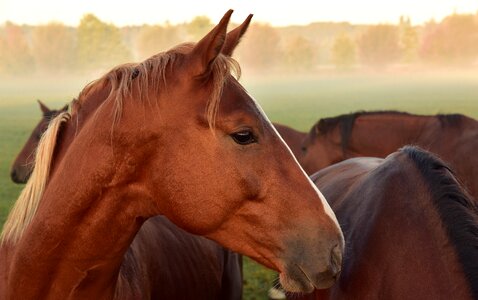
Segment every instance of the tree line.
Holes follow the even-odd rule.
[[[322,66],[332,67],[341,70],[356,68],[380,68],[396,65],[428,65],[469,67],[478,63],[478,13],[474,14],[451,14],[439,22],[431,21],[421,26],[414,26],[409,18],[402,17],[397,25],[386,24],[370,25],[354,25],[347,23],[314,23],[304,26],[273,27],[267,24],[254,23],[236,54],[243,67],[259,72],[271,71],[313,72]],[[42,73],[58,73],[71,74],[94,71],[104,71],[118,64],[134,61],[139,61],[184,41],[196,41],[214,26],[209,18],[202,16],[196,17],[190,22],[176,25],[168,24],[119,27],[102,21],[92,14],[86,14],[81,20],[78,27],[70,27],[60,23],[51,23],[37,26],[19,25],[7,22],[0,27],[0,75],[18,75]]]

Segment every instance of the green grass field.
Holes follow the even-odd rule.
[[[308,130],[318,118],[327,117],[359,110],[387,110],[392,109],[424,114],[447,113],[462,113],[478,119],[478,76],[474,74],[459,74],[454,73],[435,75],[431,74],[423,75],[406,74],[400,75],[385,74],[351,75],[337,75],[314,77],[304,77],[265,79],[244,79],[243,84],[260,103],[271,120],[289,125],[302,130]],[[11,182],[9,176],[9,168],[15,156],[40,118],[40,112],[35,100],[40,98],[52,108],[59,108],[78,94],[80,90],[89,80],[82,78],[60,78],[53,79],[41,78],[17,80],[0,79],[0,225],[4,222],[10,207],[18,195],[22,187]],[[267,291],[274,278],[273,273],[246,259],[245,264],[245,283],[244,299],[266,299]]]

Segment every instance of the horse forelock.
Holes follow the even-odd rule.
[[[48,128],[43,135],[36,150],[34,167],[31,176],[14,205],[4,225],[0,238],[0,244],[9,243],[14,244],[19,240],[34,217],[46,186],[48,179],[53,155],[59,131],[62,123],[66,122],[70,117],[69,112],[60,112],[49,124]]]
[[[438,213],[449,238],[456,251],[458,259],[469,283],[473,297],[478,299],[478,275],[476,271],[478,267],[478,209],[475,203],[463,187],[450,169],[444,162],[430,154],[415,147],[408,146],[401,149],[414,163],[422,175],[429,188],[433,204]]]
[[[78,98],[76,107],[80,107],[86,102],[93,98],[95,93],[109,87],[109,92],[106,99],[102,99],[102,103],[109,101],[114,101],[115,108],[114,111],[113,125],[120,121],[123,110],[123,103],[126,99],[133,98],[140,103],[148,102],[152,103],[151,94],[158,95],[162,89],[166,89],[168,84],[167,79],[168,75],[171,71],[175,62],[181,57],[191,50],[194,44],[190,43],[183,43],[168,51],[160,53],[151,57],[140,63],[133,63],[121,65],[113,69],[100,78],[87,85],[80,94]],[[210,127],[214,127],[216,117],[224,85],[229,75],[233,75],[239,79],[241,71],[239,64],[233,58],[220,54],[212,63],[210,71],[207,75],[212,87],[211,94],[206,105],[205,114]]]

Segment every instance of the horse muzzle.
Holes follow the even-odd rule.
[[[280,283],[285,290],[289,292],[294,292],[309,293],[316,289],[326,289],[331,287],[335,283],[339,276],[341,271],[343,247],[336,245],[330,250],[328,257],[323,262],[319,264],[326,267],[312,267],[317,264],[305,263],[290,263],[286,265],[285,271],[280,274]]]

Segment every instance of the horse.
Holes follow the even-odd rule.
[[[21,184],[26,183],[31,174],[34,161],[34,152],[37,147],[39,142],[42,135],[46,130],[50,121],[58,115],[68,110],[68,104],[58,110],[53,110],[47,107],[44,103],[37,99],[39,105],[42,112],[42,117],[40,121],[36,126],[24,146],[20,152],[17,156],[11,168],[10,176],[13,182]]]
[[[296,158],[299,160],[302,154],[302,144],[307,135],[307,133],[295,129],[285,125],[274,122],[273,125],[283,139],[286,143]]]
[[[430,153],[414,147],[406,147],[384,159],[365,157],[349,159],[326,168],[312,175],[313,182],[323,191],[335,212],[344,231],[347,247],[339,280],[332,288],[307,295],[288,295],[290,299],[302,300],[323,299],[478,299],[478,213],[477,206],[450,168],[442,161]]]
[[[412,144],[434,153],[447,162],[456,172],[474,198],[478,200],[478,158],[475,151],[478,146],[478,121],[460,114],[418,115],[394,111],[380,111],[378,112],[358,112],[320,120],[312,127],[303,143],[303,151],[299,161],[309,175],[325,167],[349,158],[362,156],[385,157],[399,148],[406,145]]]
[[[165,299],[184,299],[221,300],[225,299],[234,300],[242,300],[242,258],[237,254],[225,249],[214,242],[205,238],[191,234],[177,227],[163,216],[155,216],[145,221],[125,254],[121,267],[120,274],[128,274],[128,279],[122,277],[123,283],[131,285],[128,290],[131,294],[122,298]],[[43,102],[38,101],[44,117],[36,127],[15,161],[13,169],[19,173],[24,174],[23,183],[27,182],[32,170],[26,166],[34,164],[32,156],[24,154],[29,153],[33,154],[40,140],[41,135],[45,132],[52,117],[67,111],[68,105],[59,110],[50,110]],[[144,278],[140,282],[138,278]]]
[[[249,256],[260,263],[279,272],[281,283],[287,291],[309,292],[316,288],[328,288],[335,282],[340,269],[344,247],[343,235],[334,213],[321,193],[306,175],[256,102],[239,83],[233,73],[240,74],[240,67],[230,56],[248,27],[252,15],[240,26],[228,33],[226,29],[233,11],[229,10],[218,24],[198,42],[182,44],[138,63],[119,66],[85,87],[71,106],[71,113],[62,113],[53,119],[38,146],[32,175],[10,212],[1,235],[0,262],[0,299],[73,298],[114,299],[131,298],[133,281],[127,268],[122,266],[131,243],[146,220],[158,215],[164,215],[177,226],[191,233],[206,237],[233,251]]]

